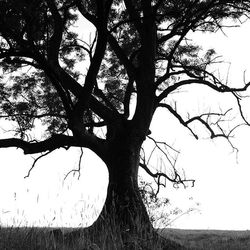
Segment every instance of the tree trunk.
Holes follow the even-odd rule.
[[[131,136],[127,132],[123,138],[122,133],[121,132],[117,138],[113,139],[106,159],[106,163],[109,173],[109,181],[106,200],[100,216],[98,220],[105,220],[111,222],[120,228],[121,233],[125,233],[140,234],[153,228],[152,227],[147,212],[140,195],[138,185],[138,173],[140,154],[141,143],[139,139]]]
[[[133,172],[131,174],[127,173],[122,174],[121,170],[118,175],[112,175],[115,173],[110,173],[109,182],[107,193],[107,197],[100,217],[102,219],[106,219],[110,220],[118,226],[120,227],[121,232],[126,232],[136,234],[140,234],[144,231],[149,231],[152,227],[145,207],[142,201],[139,191],[137,180],[137,173]]]
[[[105,161],[109,172],[109,181],[106,200],[100,215],[93,225],[86,229],[84,233],[94,242],[101,246],[106,245],[101,249],[150,249],[150,243],[155,246],[156,242],[162,241],[161,237],[155,232],[151,223],[145,206],[143,203],[138,186],[138,173],[141,145],[143,141],[140,137],[132,136],[128,132],[124,133],[119,132],[116,138],[112,138]],[[180,249],[178,245],[169,241],[164,239],[163,242],[167,244],[168,248],[154,248],[157,249]],[[75,233],[70,236],[73,240],[75,237]],[[113,248],[112,242],[117,247]],[[111,245],[107,245],[109,241]]]

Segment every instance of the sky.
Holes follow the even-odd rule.
[[[226,140],[221,139],[211,140],[205,139],[206,133],[203,128],[197,126],[202,138],[198,141],[170,115],[165,111],[159,111],[155,115],[151,128],[154,137],[166,141],[180,151],[177,164],[179,169],[184,169],[187,177],[196,180],[194,187],[174,189],[171,184],[167,182],[167,187],[161,191],[161,195],[170,199],[169,211],[175,207],[182,209],[183,215],[177,218],[172,216],[173,223],[165,225],[177,228],[198,229],[216,229],[243,230],[250,229],[250,200],[248,199],[250,168],[249,164],[250,158],[248,150],[250,145],[250,128],[242,127],[235,132],[234,142],[239,150],[238,154],[232,153],[232,148]],[[78,174],[71,174],[64,180],[68,172],[72,169],[77,169],[80,150],[73,148],[68,150],[60,149],[41,159],[33,170],[28,178],[24,178],[27,174],[33,162],[32,156],[24,156],[21,149],[0,149],[1,162],[0,167],[0,225],[29,226],[83,226],[90,225],[97,217],[105,198],[108,176],[106,168],[102,161],[88,150],[84,151],[81,166],[81,174],[78,180]],[[241,28],[232,28],[225,31],[226,35],[221,33],[205,35],[200,35],[189,34],[206,49],[215,48],[218,55],[222,55],[225,62],[213,69],[223,78],[227,78],[238,86],[244,83],[244,70],[246,79],[250,79],[249,47],[250,41],[250,22],[243,24]],[[183,107],[189,107],[192,111],[203,110],[207,108],[204,102],[213,105],[221,105],[218,100],[225,103],[225,107],[232,104],[232,98],[214,94],[207,89],[201,90],[193,87],[190,91],[185,90],[178,96],[174,97],[178,102],[181,113]],[[1,122],[0,134],[5,136],[4,130],[9,126]],[[243,107],[249,107],[247,99]]]

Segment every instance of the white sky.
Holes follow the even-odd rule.
[[[19,225],[83,226],[91,223],[95,218],[92,214],[97,214],[101,206],[101,202],[105,197],[107,182],[107,172],[102,162],[89,151],[84,152],[81,175],[79,180],[71,175],[63,182],[65,174],[73,168],[78,168],[78,157],[80,153],[78,149],[58,150],[37,163],[29,178],[23,179],[32,164],[32,156],[24,156],[21,150],[11,149],[0,149],[0,155],[1,159],[0,172],[0,224]],[[184,168],[187,177],[196,179],[195,187],[184,189],[180,187],[177,191],[170,185],[161,193],[169,198],[172,206],[181,208],[184,212],[191,208],[198,208],[193,212],[185,215],[173,222],[172,226],[182,228],[219,229],[250,229],[250,218],[248,214],[250,210],[250,202],[248,198],[250,169],[249,165],[250,157],[248,151],[250,144],[250,128],[243,128],[236,131],[235,145],[239,148],[238,163],[230,145],[224,140],[220,139],[213,141],[202,139],[198,141],[194,139],[186,129],[182,127],[164,111],[156,113],[152,129],[155,137],[164,139],[181,151],[178,161],[178,167]],[[229,77],[233,82],[237,81],[238,86],[243,84],[243,74],[244,70],[250,71],[249,54],[250,35],[249,37],[250,23],[246,23],[240,28],[226,30],[227,37],[221,34],[200,35],[196,37],[207,48],[215,48],[218,54],[224,55],[225,61],[231,62]],[[202,94],[194,89],[194,94],[190,100],[188,105],[194,105],[197,110],[195,95],[199,94],[199,100],[205,99],[211,102],[211,98],[220,97],[212,94],[206,90]],[[229,64],[224,64],[223,68],[219,64],[220,74],[226,78],[226,74]],[[204,106],[199,102],[198,109],[202,110]],[[98,208],[94,208],[94,204],[99,204]],[[217,104],[217,99],[212,99]],[[230,98],[225,100],[231,102]]]

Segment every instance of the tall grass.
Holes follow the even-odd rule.
[[[116,228],[111,226],[107,227],[105,231],[99,232],[99,235],[96,239],[95,237],[98,232],[94,232],[94,236],[79,230],[77,236],[74,232],[74,240],[70,240],[69,236],[72,229],[68,228],[60,229],[53,228],[9,227],[0,227],[0,249],[3,250],[35,250],[33,249],[42,250],[50,249],[53,250],[57,249],[66,250],[131,250],[148,250],[183,249],[173,242],[167,245],[161,238],[150,237],[145,238],[132,235],[124,241],[122,234],[123,232]]]
[[[93,205],[88,205],[88,203],[84,203],[80,211],[78,208],[72,210],[71,218],[77,217],[79,221],[78,224],[79,228],[62,227],[58,228],[53,227],[56,223],[63,222],[63,207],[59,212],[51,211],[52,216],[48,216],[43,215],[35,221],[34,225],[30,227],[30,222],[27,216],[27,211],[22,211],[18,206],[12,218],[10,212],[2,211],[0,218],[0,250],[44,250],[48,249],[55,250],[131,250],[164,250],[171,249],[175,250],[182,249],[184,245],[186,249],[199,250],[213,250],[217,249],[224,250],[246,250],[250,249],[250,232],[217,231],[189,230],[182,230],[176,231],[172,230],[157,230],[161,235],[168,240],[167,245],[163,238],[154,236],[150,237],[143,235],[130,235],[125,240],[123,236],[124,232],[118,227],[111,222],[103,226],[105,230],[89,233],[81,228],[87,225],[86,221],[92,221],[98,216],[98,212]],[[161,199],[150,200],[153,193],[144,192],[145,198],[149,197],[149,200],[144,200],[149,210],[150,217],[156,226],[159,219],[162,227],[167,227],[171,222],[168,211],[160,210]],[[86,210],[93,210],[92,216],[86,213]],[[8,223],[3,223],[4,216],[8,217]],[[151,212],[157,210],[157,216]],[[143,227],[143,225],[138,225],[138,227]],[[46,227],[40,226],[46,224]],[[39,206],[39,198],[37,202]],[[55,218],[59,218],[58,222]],[[167,204],[166,200],[163,201]]]
[[[87,232],[81,229],[82,227],[86,226],[86,221],[94,220],[97,216],[99,211],[96,211],[94,207],[85,203],[81,210],[77,209],[73,209],[71,216],[79,218],[78,228],[72,228],[54,227],[56,218],[63,219],[62,208],[59,212],[52,211],[51,216],[47,216],[43,215],[35,221],[34,225],[30,226],[29,218],[26,218],[27,212],[17,208],[14,214],[17,215],[12,217],[10,213],[6,213],[5,216],[8,216],[8,223],[3,224],[0,219],[0,239],[0,250],[6,250],[10,249],[15,250],[30,250],[39,249],[43,250],[50,249],[71,250],[69,249],[84,250],[127,250],[138,250],[142,249],[149,250],[174,249],[179,249],[179,246],[173,242],[168,244],[168,248],[164,245],[166,245],[163,239],[154,235],[137,235],[127,234],[130,236],[125,239],[123,238],[124,232],[118,227],[112,221],[104,225],[102,232]],[[88,217],[91,215],[86,215],[84,211],[92,209],[94,218]],[[137,227],[139,228],[144,226],[138,224]],[[39,226],[47,224],[45,227]],[[39,199],[37,199],[37,203],[39,203]],[[49,217],[53,219],[49,221]]]
[[[165,237],[181,244],[185,246],[189,249],[198,250],[250,250],[250,231],[219,230],[192,230],[170,229],[162,229],[159,233]]]

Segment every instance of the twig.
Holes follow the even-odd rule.
[[[34,161],[26,176],[23,178],[25,178],[29,177],[31,172],[34,168],[36,164],[38,161],[39,160],[44,157],[51,153],[52,152],[54,151],[52,150],[53,151],[49,151],[41,155],[35,159],[34,160]]]
[[[71,170],[65,175],[64,180],[65,181],[68,176],[72,173],[73,173],[73,176],[77,171],[78,173],[78,180],[80,179],[80,175],[81,175],[80,171],[81,169],[81,165],[83,153],[83,149],[81,148],[80,147],[81,153],[79,158],[78,167],[77,169],[73,169]]]

